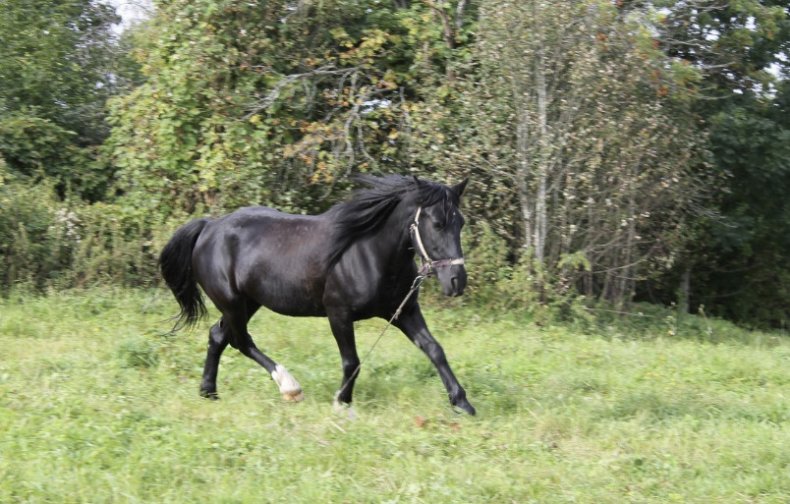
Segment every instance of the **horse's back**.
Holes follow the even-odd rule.
[[[288,214],[266,207],[246,207],[210,222],[201,234],[193,252],[193,263],[200,282],[209,297],[218,304],[238,302],[238,297],[247,297],[278,312],[294,315],[323,315],[321,303],[326,273],[326,251],[322,245],[329,237],[331,226],[322,216],[312,216]]]

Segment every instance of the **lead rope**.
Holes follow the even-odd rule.
[[[418,274],[415,278],[410,289],[371,347],[368,350],[362,359],[360,359],[359,363],[355,370],[343,384],[334,397],[337,398],[344,390],[361,369],[362,362],[366,361],[394,321],[397,320],[401,313],[404,306],[410,298],[419,288],[428,275]]]

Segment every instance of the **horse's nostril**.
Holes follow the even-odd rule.
[[[453,290],[457,292],[459,289],[459,281],[458,277],[452,277],[451,282],[453,289]]]

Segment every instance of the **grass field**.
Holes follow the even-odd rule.
[[[626,325],[588,324],[584,331],[566,326],[536,326],[526,316],[487,314],[461,306],[426,309],[428,321],[479,413],[475,418],[452,413],[441,384],[427,359],[396,331],[389,331],[364,366],[355,393],[356,421],[332,411],[331,398],[340,381],[339,356],[324,319],[289,319],[261,312],[250,328],[261,348],[289,368],[305,389],[305,402],[284,404],[268,374],[231,348],[223,357],[218,384],[222,401],[208,402],[197,395],[209,321],[190,333],[167,335],[176,305],[165,291],[96,290],[39,297],[13,297],[0,303],[0,502],[352,502],[519,502],[607,502],[790,503],[790,338],[778,334],[746,333],[714,320],[668,330],[661,320],[645,331],[628,330]],[[380,320],[358,324],[359,354],[365,354],[383,325]]]

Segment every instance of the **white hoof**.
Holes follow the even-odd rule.
[[[350,404],[341,402],[336,398],[335,398],[333,402],[333,412],[337,415],[345,417],[352,421],[358,418],[355,410]]]
[[[277,364],[275,370],[271,373],[272,379],[276,382],[283,397],[286,401],[297,402],[305,399],[300,385],[294,377],[288,372],[286,368],[279,364]]]

